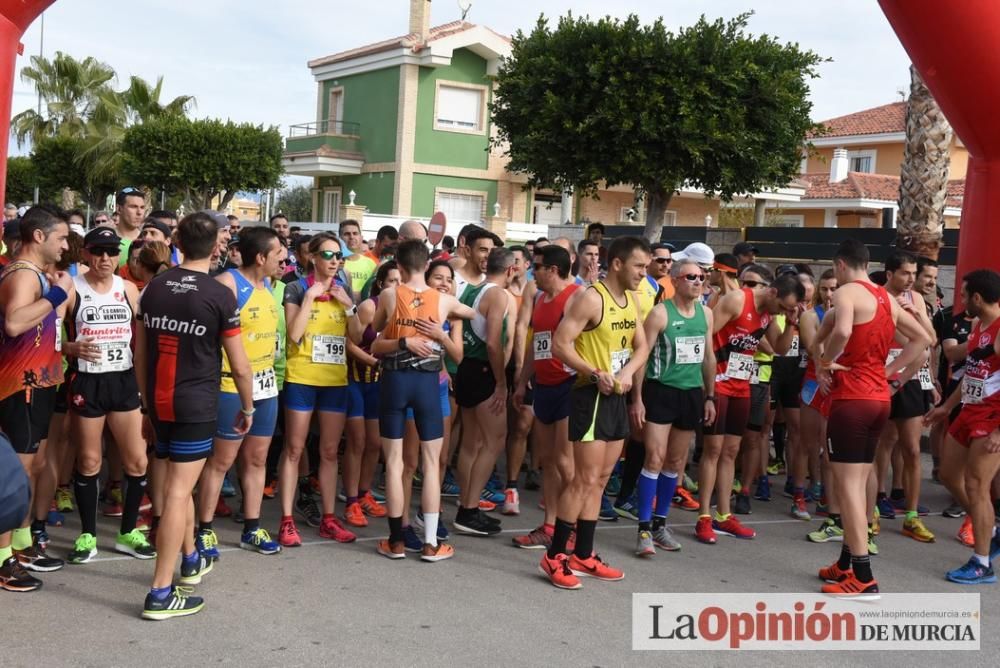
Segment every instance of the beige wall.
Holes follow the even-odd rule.
[[[875,173],[889,175],[898,176],[903,158],[904,146],[902,142],[888,144],[851,146],[845,147],[850,151],[876,150]],[[949,174],[949,179],[964,179],[966,174],[968,158],[968,151],[953,140],[951,148],[951,162]],[[810,157],[807,163],[807,173],[829,173],[834,147],[825,147],[816,149],[816,155]]]
[[[608,225],[620,224],[620,208],[634,206],[634,195],[630,192],[601,191],[597,200],[585,197],[579,200],[577,219],[587,218],[593,222],[602,222]],[[706,215],[712,215],[713,227],[717,224],[720,205],[719,200],[700,197],[686,197],[674,196],[666,208],[676,213],[676,226],[704,226]]]

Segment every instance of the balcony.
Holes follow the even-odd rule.
[[[282,161],[286,172],[290,174],[313,177],[360,174],[365,159],[360,148],[360,124],[329,119],[290,126]]]

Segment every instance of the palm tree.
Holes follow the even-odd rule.
[[[952,128],[915,68],[911,65],[911,87],[906,116],[906,137],[901,173],[896,246],[922,256],[937,259],[942,241],[950,159],[950,147],[953,136]]]

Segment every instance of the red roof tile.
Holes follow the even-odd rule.
[[[823,121],[820,123],[827,128],[827,132],[821,136],[830,137],[905,132],[906,101],[900,101]]]
[[[900,180],[899,176],[849,172],[845,180],[837,183],[829,183],[829,172],[801,174],[797,179],[808,184],[803,200],[846,199],[863,199],[890,202],[898,201]],[[946,205],[950,207],[961,208],[965,182],[963,178],[948,181],[948,187]]]

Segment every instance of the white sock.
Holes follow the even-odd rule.
[[[997,534],[997,527],[995,523],[994,526],[992,528],[992,537],[995,538],[996,538]]]
[[[989,556],[985,556],[977,554],[974,554],[974,556],[983,567],[989,567],[990,563]]]
[[[644,468],[642,468],[640,472],[641,477],[642,476],[656,481],[659,475],[659,472],[651,472]]]
[[[425,543],[436,547],[438,545],[437,534],[440,512],[430,513],[425,512],[423,515],[424,519]]]
[[[664,475],[669,478],[678,478],[679,476],[677,472],[675,472],[661,471],[662,475]]]

